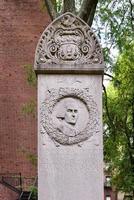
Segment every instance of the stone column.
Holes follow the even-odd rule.
[[[38,186],[39,200],[103,200],[103,152],[102,129],[102,78],[104,66],[102,52],[99,44],[94,34],[88,25],[79,18],[70,13],[65,13],[50,24],[43,33],[37,45],[35,60],[35,70],[38,75]]]

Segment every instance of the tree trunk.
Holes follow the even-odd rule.
[[[83,20],[89,24],[90,27],[92,25],[92,23],[96,9],[96,8],[98,1],[99,0],[83,0],[83,2],[79,13],[79,17],[83,19]]]
[[[75,0],[64,0],[63,3],[63,13],[68,12],[70,12],[74,13],[75,11]]]
[[[79,12],[78,16],[86,22],[90,27],[92,24],[93,20],[96,9],[96,8],[98,1],[99,0],[83,0],[80,11]],[[63,8],[60,14],[67,12],[70,12],[75,14],[76,12],[75,4],[75,0],[63,0]],[[57,15],[55,7],[55,0],[44,0],[49,14],[52,20],[56,18],[57,16]]]
[[[49,14],[52,20],[54,20],[56,17],[56,12],[55,7],[51,0],[44,0],[45,2],[45,4],[47,8]]]

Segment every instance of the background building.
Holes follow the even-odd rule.
[[[21,173],[22,177],[30,178],[36,176],[36,167],[33,166],[30,160],[33,157],[30,155],[36,155],[37,149],[37,125],[36,116],[32,113],[27,114],[24,109],[31,109],[27,106],[33,105],[36,100],[36,87],[30,86],[27,80],[28,76],[28,67],[32,66],[34,61],[35,47],[36,49],[37,42],[41,34],[50,21],[47,12],[44,7],[42,0],[1,0],[0,3],[0,174],[17,173]],[[8,195],[7,199],[4,190],[4,197],[2,194],[2,186],[0,186],[0,200],[3,200],[3,197],[8,200],[12,199],[12,194],[6,188]]]

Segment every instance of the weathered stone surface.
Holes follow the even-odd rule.
[[[77,71],[77,73],[85,73],[83,72],[90,73],[102,73],[104,69],[102,52],[99,44],[94,34],[89,26],[83,21],[79,18],[75,16],[71,13],[65,13],[50,24],[47,28],[43,33],[38,43],[36,51],[35,64],[35,69],[37,73],[41,73],[45,72],[48,73],[52,73],[56,72],[60,73],[64,71],[64,73]]]
[[[39,95],[38,104],[40,112],[39,115],[39,145],[38,143],[39,151],[39,200],[45,200],[46,195],[48,199],[61,200],[66,200],[68,199],[73,200],[77,198],[79,200],[81,199],[86,200],[90,199],[97,200],[102,200],[103,196],[103,157],[102,138],[101,117],[102,113],[101,108],[101,95],[102,79],[101,75],[96,76],[94,75],[90,76],[86,75],[80,76],[82,75],[38,75],[38,93]],[[55,103],[55,97],[53,101],[48,98],[48,91],[53,91],[54,87],[57,92],[61,88],[65,88],[68,92],[69,98],[73,99],[69,92],[74,90],[84,92],[88,93],[90,105],[89,107],[93,104],[94,112],[92,112],[90,108],[89,109],[89,112],[84,103],[80,101],[78,97],[75,99],[77,103],[75,105],[79,102],[78,110],[82,109],[84,113],[78,112],[82,115],[79,115],[80,119],[80,123],[78,127],[78,133],[80,129],[80,125],[83,128],[90,118],[94,118],[92,120],[96,122],[96,128],[95,126],[91,135],[84,141],[74,142],[74,144],[65,144],[60,141],[55,140],[49,132],[44,126],[45,118],[43,120],[42,109],[42,104],[44,109],[43,114],[45,111],[45,104],[46,106],[46,114],[48,108],[53,110],[51,115],[54,115],[54,120],[56,117],[56,110],[60,111],[59,110],[60,105],[61,101],[58,101],[57,106],[55,105],[54,110],[51,104]],[[47,101],[44,105],[44,100],[48,101],[48,106],[47,108]],[[61,108],[59,115],[63,113]],[[52,128],[54,123],[54,122],[50,120],[52,123]],[[78,118],[76,124],[79,123]],[[63,96],[63,102],[64,100],[64,94]],[[97,117],[94,119],[95,115]]]
[[[48,89],[46,92],[46,98],[42,104],[41,109],[41,132],[43,135],[46,131],[50,137],[57,142],[61,144],[67,145],[78,144],[86,140],[92,136],[93,134],[97,134],[99,131],[99,123],[97,106],[89,92],[89,88],[80,89],[78,88],[66,88],[62,87],[58,89],[51,88],[53,89]]]
[[[103,200],[103,157],[102,122],[102,82],[103,60],[100,46],[90,28],[81,20],[70,13],[66,13],[53,22],[44,32],[37,46],[35,61],[35,69],[39,72],[38,77],[38,161],[38,172],[39,182],[38,186],[39,192],[39,200]],[[84,52],[83,44],[87,47]],[[76,52],[76,57],[74,56]]]
[[[81,200],[90,200],[88,199],[97,200],[103,200],[103,178],[101,169],[103,165],[100,165],[102,158],[99,151],[94,150],[90,150],[85,148],[84,149],[79,147],[79,149],[77,148],[65,149],[62,152],[59,148],[55,149],[49,149],[49,152],[45,153],[46,160],[44,164],[40,164],[40,169],[39,173],[41,174],[39,182],[40,187],[39,190],[39,199],[44,200],[47,196],[47,199],[62,200],[68,200],[68,199],[72,200],[76,199]]]

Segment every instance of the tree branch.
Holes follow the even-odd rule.
[[[134,22],[133,9],[133,5],[131,0],[129,0],[130,5],[130,9],[131,21],[132,31],[134,29],[133,20]]]
[[[84,14],[86,14],[86,10],[85,9],[88,2],[89,5],[91,0],[83,0],[83,2],[81,6],[81,8],[78,14],[80,18],[84,19],[83,18]]]
[[[132,134],[133,140],[132,147],[134,150],[134,96],[133,94],[132,103]]]
[[[113,76],[109,74],[105,73],[104,74],[104,75],[109,77],[113,80],[110,81],[114,81],[114,86],[116,86],[116,87],[120,85],[121,83],[121,81],[120,81]]]
[[[112,120],[110,115],[108,107],[107,94],[105,86],[103,84],[103,89],[105,96],[105,103],[106,113],[109,121],[108,125],[109,123],[109,128],[110,126],[113,130],[114,134],[115,134],[115,128]]]
[[[96,8],[98,1],[99,0],[83,0],[83,2],[81,6],[81,8],[78,14],[79,17],[82,18],[87,24],[87,22],[91,25],[92,23]]]
[[[75,0],[64,0],[63,3],[63,13],[68,12],[76,13],[75,12]]]
[[[128,108],[126,111],[126,114],[124,122],[124,126],[125,134],[127,141],[128,150],[131,166],[133,168],[131,168],[134,173],[134,165],[133,150],[133,143],[132,146],[130,141],[131,139],[131,135],[133,135],[133,131],[132,130],[132,134],[130,134],[128,129],[129,129],[127,125],[128,112]],[[133,112],[132,114],[134,114]]]
[[[96,5],[95,3],[92,8],[89,16],[87,22],[87,23],[91,28],[92,25],[95,13],[98,1],[96,1]]]
[[[114,79],[116,78],[111,75],[106,73],[103,74],[113,79]]]
[[[56,17],[56,11],[53,4],[51,0],[44,0],[45,2],[45,4],[47,8],[49,14],[52,20],[54,20]]]

